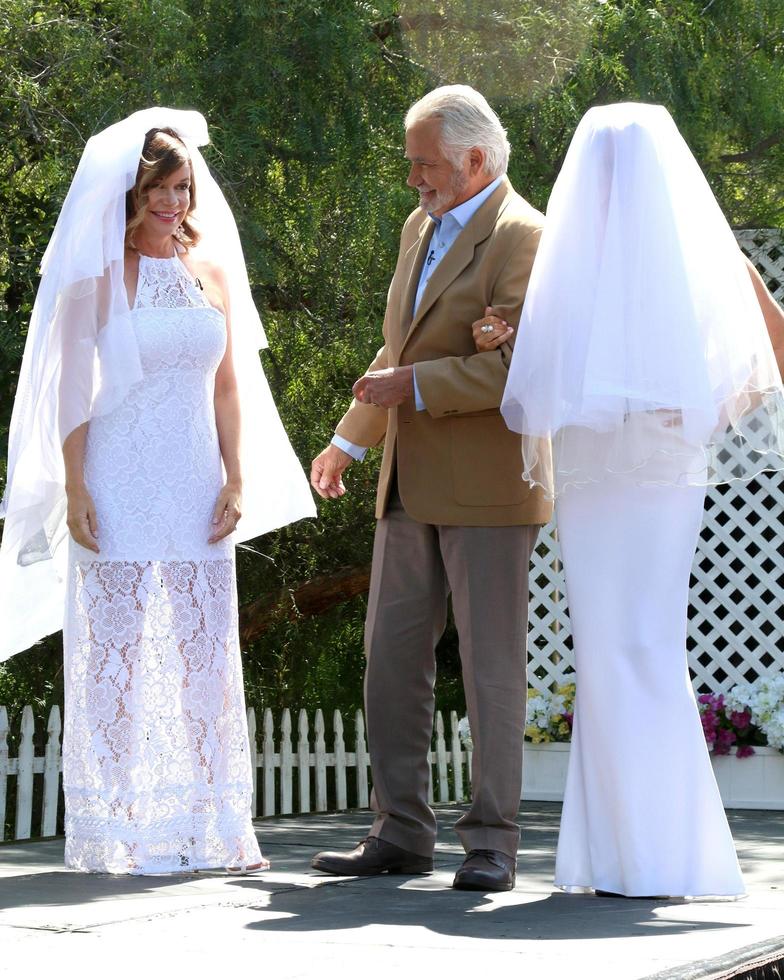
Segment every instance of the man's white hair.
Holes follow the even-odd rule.
[[[475,147],[481,149],[485,155],[484,173],[495,179],[506,172],[510,151],[510,147],[505,130],[499,118],[483,96],[469,85],[450,85],[434,89],[414,104],[409,110],[405,118],[406,129],[421,121],[434,117],[441,121],[441,149],[451,164],[456,167],[461,166],[466,152]]]

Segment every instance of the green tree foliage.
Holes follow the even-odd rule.
[[[402,120],[407,106],[435,84],[466,81],[484,90],[508,127],[513,150],[510,174],[518,190],[543,209],[579,117],[593,104],[629,99],[664,103],[671,110],[734,225],[777,226],[784,216],[784,7],[779,0],[389,0],[266,0],[262,3],[210,0],[0,0],[0,407],[0,449],[4,452],[12,401],[41,256],[87,136],[135,110],[155,103],[199,108],[210,121],[213,144],[206,154],[234,209],[243,239],[252,286],[271,341],[263,362],[294,445],[304,465],[325,445],[348,402],[349,387],[376,351],[400,225],[415,202],[405,183]],[[317,619],[280,623],[247,648],[246,675],[250,703],[352,708],[361,702],[363,601],[358,598]],[[366,464],[349,470],[349,495],[320,507],[320,517],[266,536],[239,552],[240,602],[370,559],[377,451]],[[59,638],[54,637],[0,669],[0,703],[62,702]],[[440,706],[462,708],[455,637],[450,631],[441,646]]]

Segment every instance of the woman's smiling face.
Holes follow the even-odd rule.
[[[159,239],[163,234],[174,234],[187,215],[191,204],[190,186],[191,182],[191,172],[190,165],[186,163],[170,174],[148,185],[145,189],[147,199],[141,229],[143,235]]]

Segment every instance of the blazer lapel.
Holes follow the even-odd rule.
[[[414,242],[406,252],[404,268],[408,267],[408,274],[406,282],[401,292],[401,304],[399,315],[402,336],[405,337],[409,331],[413,314],[413,308],[422,268],[435,230],[435,224],[427,217],[420,228],[418,240]]]
[[[402,325],[411,322],[403,342],[404,346],[422,319],[438,298],[472,261],[476,246],[490,235],[512,192],[511,183],[505,178],[474,215],[459,235],[432,275],[425,289],[415,315],[411,321],[401,318]],[[420,247],[406,294],[406,300],[409,304],[408,311],[412,309],[422,264],[432,235],[432,221],[431,230],[424,247],[420,239]]]

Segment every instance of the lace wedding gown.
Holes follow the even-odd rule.
[[[179,259],[140,258],[137,294],[131,315],[145,375],[116,410],[89,422],[84,475],[97,510],[99,555],[72,543],[64,640],[66,700],[63,752],[67,867],[85,871],[146,874],[256,863],[262,861],[250,819],[251,775],[238,635],[234,551],[231,539],[208,545],[212,513],[223,479],[213,403],[214,380],[226,343],[224,316],[210,304]]]

